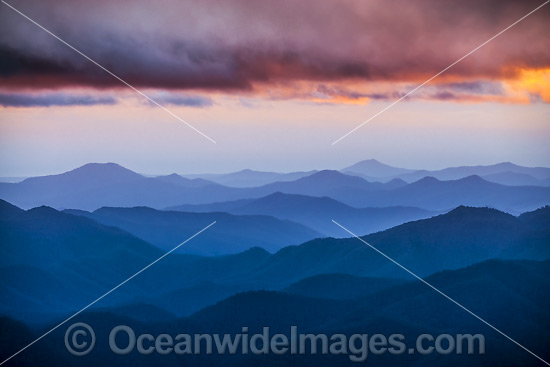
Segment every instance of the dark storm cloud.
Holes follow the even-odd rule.
[[[438,72],[542,3],[538,1],[463,0],[371,1],[261,1],[243,0],[221,1],[111,1],[77,2],[65,0],[27,1],[11,0],[11,4],[122,78],[137,86],[180,89],[249,90],[257,83],[277,83],[296,80],[329,81],[348,79],[379,81],[417,80]],[[122,86],[118,81],[2,4],[0,16],[0,77],[4,86],[45,88],[69,86],[87,86],[106,88]],[[548,26],[550,19],[550,5],[545,7],[446,73],[461,78],[496,78],[511,76],[520,68],[549,67]]]

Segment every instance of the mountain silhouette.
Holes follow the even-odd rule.
[[[183,187],[190,188],[210,186],[219,186],[214,183],[210,181],[199,178],[191,179],[186,178],[174,173],[169,175],[162,176],[158,176],[154,177],[155,181],[163,182]]]
[[[473,206],[488,206],[515,214],[536,209],[547,204],[550,200],[550,188],[546,187],[524,186],[507,186],[489,182],[478,176],[470,176],[459,180],[449,181],[441,181],[432,177],[425,177],[413,183],[393,190],[372,192],[365,191],[351,199],[346,195],[332,197],[343,202],[356,207],[365,206],[394,206],[399,205],[417,207],[432,210],[444,210],[462,205]]]
[[[94,220],[61,212],[45,207],[22,211],[2,201],[1,213],[12,213],[0,220],[1,257],[0,273],[3,280],[0,299],[0,312],[32,322],[57,317],[90,302],[162,255],[163,251],[121,229],[99,223]],[[273,254],[256,247],[235,255],[212,257],[171,254],[151,270],[139,275],[139,281],[127,284],[106,300],[101,307],[127,306],[133,302],[150,304],[177,315],[187,314],[236,292],[259,289],[283,290],[304,279],[325,274],[341,274],[362,277],[409,279],[409,275],[356,238],[338,239],[327,238],[309,241],[300,245],[285,247]],[[492,209],[460,207],[451,212],[431,218],[408,223],[362,238],[420,276],[426,276],[443,270],[456,269],[494,258],[543,260],[550,258],[550,235],[548,207],[517,217]],[[107,209],[108,217],[119,214],[137,227],[150,220],[153,228],[163,221],[179,220],[184,213],[169,213],[165,218],[161,212],[145,208],[129,209]],[[211,290],[202,293],[196,288],[208,283]],[[339,290],[328,287],[326,293],[338,294]],[[161,306],[171,299],[178,302]],[[139,219],[132,223],[132,215]]]
[[[366,234],[390,228],[409,221],[427,218],[438,214],[438,212],[409,207],[363,208],[358,209],[342,203],[328,197],[317,197],[277,192],[258,199],[249,199],[227,202],[197,205],[183,205],[169,208],[173,210],[195,212],[214,212],[223,211],[235,214],[254,215],[269,215],[303,224],[325,235],[336,237],[345,237],[344,233],[332,224],[331,219],[342,221],[354,226],[360,234]]]
[[[502,163],[485,166],[468,166],[452,167],[434,171],[420,170],[413,172],[400,175],[398,177],[408,182],[413,182],[427,176],[431,176],[441,180],[456,180],[474,175],[483,176],[492,176],[494,180],[499,178],[498,174],[511,173],[525,175],[529,176],[537,180],[542,180],[550,177],[550,168],[538,167],[522,167],[509,162],[504,162]]]
[[[322,274],[303,279],[290,285],[282,290],[283,292],[312,298],[333,299],[339,300],[359,298],[371,294],[405,283],[405,281],[397,279],[358,277],[347,274]]]
[[[172,205],[179,200],[202,203],[218,199],[236,199],[246,197],[245,193],[240,189],[230,188],[200,179],[189,179],[176,175],[172,175],[156,177],[145,177],[115,164],[88,164],[72,171],[57,175],[31,178],[19,183],[0,183],[0,197],[25,209],[45,205],[61,209],[65,208],[87,210],[95,210],[105,206],[127,207],[140,206],[147,206],[155,208],[162,208]]]
[[[245,169],[240,171],[224,174],[196,174],[184,175],[185,177],[192,178],[200,178],[226,186],[233,187],[254,187],[261,186],[276,182],[280,182],[293,181],[298,179],[315,173],[317,171],[284,173],[256,171],[248,169]]]
[[[289,337],[290,327],[296,325],[299,333],[328,334],[380,334],[388,336],[393,333],[404,334],[406,346],[413,347],[417,336],[427,333],[436,336],[440,334],[483,334],[486,345],[486,354],[421,355],[417,353],[370,355],[369,358],[385,365],[420,365],[441,366],[456,365],[483,366],[493,365],[508,366],[540,366],[540,361],[420,281],[416,281],[398,285],[352,299],[333,300],[314,298],[269,291],[256,291],[239,293],[204,309],[188,317],[161,321],[139,322],[142,314],[134,311],[135,320],[127,316],[118,307],[86,312],[76,317],[74,322],[84,322],[92,326],[99,340],[107,340],[110,331],[116,325],[128,325],[142,333],[177,335],[179,333],[240,333],[245,325],[250,335],[261,332],[263,326],[269,326],[271,336],[281,332]],[[483,319],[506,333],[544,359],[548,358],[546,347],[549,341],[547,332],[550,322],[546,316],[550,303],[550,296],[541,290],[550,287],[550,261],[541,262],[520,260],[513,261],[491,260],[456,270],[440,272],[424,279]],[[16,365],[32,365],[46,350],[61,359],[63,365],[96,365],[98,360],[109,363],[121,360],[122,365],[143,366],[155,363],[171,366],[181,365],[181,357],[155,355],[145,356],[135,353],[123,358],[115,355],[100,343],[88,357],[70,357],[62,343],[52,341],[62,340],[66,329],[57,329],[39,345],[14,359]],[[248,365],[254,363],[284,366],[291,364],[307,366],[357,366],[345,355],[308,354],[304,356],[243,355],[239,352],[229,358],[225,355],[184,355],[186,365],[195,366],[224,364],[230,366]],[[3,317],[0,321],[2,335],[12,335],[1,351],[4,358],[40,335],[41,331]],[[133,308],[142,311],[148,307],[137,305]]]
[[[405,174],[414,172],[414,170],[407,169],[394,167],[384,164],[374,159],[370,159],[361,161],[351,166],[345,168],[340,171],[348,174],[357,175],[363,177],[369,180],[376,179],[374,180],[384,179],[388,181],[400,175],[405,175]]]
[[[505,162],[492,165],[465,166],[451,167],[439,170],[413,170],[389,166],[373,159],[362,161],[341,170],[344,173],[361,177],[371,181],[387,182],[393,179],[399,178],[408,183],[414,182],[426,177],[434,177],[441,181],[458,180],[469,176],[476,175],[481,177],[488,181],[504,185],[515,186],[549,186],[550,174],[550,168],[540,167],[524,167],[509,162]]]
[[[321,234],[303,225],[286,220],[281,220],[267,215],[235,215],[224,213],[189,213],[170,211],[160,211],[146,207],[124,208],[111,208],[105,207],[91,213],[82,211],[70,210],[64,211],[70,214],[85,216],[105,225],[118,227],[166,251],[171,249],[184,240],[216,220],[217,224],[207,232],[185,246],[181,247],[178,252],[209,256],[222,255],[241,252],[253,247],[261,247],[273,252],[289,245],[297,245],[311,239],[322,236]]]
[[[542,180],[539,180],[527,174],[507,171],[480,176],[484,179],[488,181],[510,186],[547,186],[549,185]]]
[[[257,188],[261,191],[272,193],[277,191],[292,194],[301,194],[315,196],[323,196],[328,192],[346,189],[373,189],[382,187],[380,183],[373,184],[359,177],[344,174],[338,171],[330,170],[324,170],[291,182],[277,182]]]
[[[45,205],[61,209],[78,209],[90,211],[105,207],[126,207],[145,206],[158,209],[185,204],[201,204],[259,198],[278,192],[320,197],[326,196],[356,208],[400,206],[416,207],[427,210],[445,211],[460,205],[489,206],[516,214],[550,204],[550,187],[528,186],[506,186],[486,181],[477,176],[472,176],[453,181],[442,181],[425,177],[408,185],[398,178],[385,183],[367,181],[359,177],[328,170],[318,172],[294,181],[277,182],[258,187],[238,188],[225,186],[199,179],[190,180],[176,175],[163,176],[155,178],[143,176],[113,164],[92,164],[60,175],[32,178],[19,183],[0,183],[0,197],[24,209]]]

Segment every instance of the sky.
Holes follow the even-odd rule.
[[[9,4],[169,110],[162,109],[4,4],[0,5],[0,177],[44,175],[66,171],[89,162],[115,162],[139,172],[152,174],[226,172],[248,168],[267,171],[288,171],[346,167],[358,161],[372,158],[400,167],[434,169],[460,165],[490,164],[507,161],[528,166],[550,166],[550,5],[546,5],[338,143],[332,143],[543,3],[543,1],[452,0],[432,2],[427,0],[403,1],[261,1],[241,0],[219,1],[129,1],[7,0]],[[217,142],[213,143],[169,113],[173,113]]]

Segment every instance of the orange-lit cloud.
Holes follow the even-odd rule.
[[[550,68],[546,68],[544,69],[522,69],[519,74],[518,78],[507,82],[510,89],[515,92],[525,95],[526,94],[537,96],[544,102],[550,103]]]

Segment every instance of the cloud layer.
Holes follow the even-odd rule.
[[[0,93],[0,105],[6,107],[40,107],[63,106],[80,106],[103,105],[111,105],[117,102],[115,98],[108,96],[107,97],[88,95],[78,95],[63,93],[49,93],[36,95],[25,93]]]
[[[333,83],[415,83],[435,74],[542,3],[538,1],[463,0],[329,1],[266,1],[242,0],[220,1],[112,1],[76,2],[67,0],[25,1],[11,0],[11,4],[128,82],[138,87],[165,89],[236,90],[252,93],[278,88],[292,89],[295,82],[318,83],[313,89],[322,94],[332,92],[318,89]],[[4,6],[0,15],[0,79],[3,85],[12,88],[38,89],[83,86],[103,89],[123,86],[118,81],[13,11]],[[459,94],[456,88],[465,93],[480,93],[474,88],[488,87],[492,80],[517,78],[523,70],[550,69],[548,25],[550,21],[550,5],[543,8],[447,72],[442,79],[450,92],[438,96],[443,99]],[[356,98],[386,98],[386,93],[354,91]],[[489,94],[499,94],[499,90],[489,90]],[[401,93],[397,88],[389,94]]]

